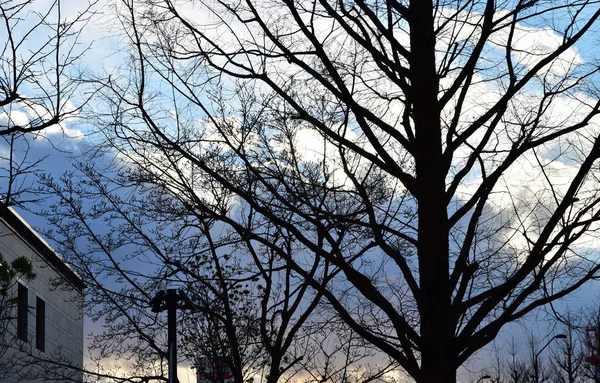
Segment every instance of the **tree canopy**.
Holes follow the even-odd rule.
[[[268,380],[276,382],[302,360],[293,351],[299,340],[313,336],[309,326],[327,318],[397,365],[418,382],[456,382],[456,369],[496,337],[504,326],[568,294],[598,275],[599,165],[600,152],[598,64],[593,47],[600,11],[596,1],[327,1],[218,0],[214,1],[122,0],[118,16],[128,40],[128,61],[112,76],[98,79],[102,100],[94,112],[105,149],[116,155],[117,175],[112,179],[82,164],[83,185],[46,179],[46,184],[63,198],[50,214],[59,229],[54,236],[62,252],[77,257],[92,274],[94,254],[103,257],[102,271],[112,267],[119,282],[131,283],[139,300],[146,299],[136,272],[124,270],[112,257],[129,246],[142,245],[128,260],[151,253],[159,263],[158,280],[183,280],[206,290],[221,312],[220,323],[231,323],[233,303],[228,301],[231,287],[261,304],[252,310],[267,360]],[[87,253],[73,246],[79,236],[91,237],[85,220],[113,218],[111,234],[92,236],[93,251]],[[117,186],[139,196],[126,201],[108,198]],[[233,327],[225,330],[229,342],[240,338]],[[98,203],[91,208],[83,202],[73,202],[73,196]],[[231,364],[243,365],[240,354]]]

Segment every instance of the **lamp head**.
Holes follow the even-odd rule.
[[[167,294],[165,290],[161,290],[157,292],[157,293],[149,302],[152,307],[151,311],[155,313],[157,313],[165,309],[163,304],[165,300],[165,298]]]
[[[198,308],[181,288],[178,291],[178,298],[184,303],[178,308],[192,310],[192,311],[196,311],[199,309]]]

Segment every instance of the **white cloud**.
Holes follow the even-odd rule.
[[[0,115],[0,128],[3,127],[10,128],[16,126],[26,126],[29,122],[29,116],[25,113],[21,111],[17,110],[12,110],[7,112],[2,112]]]
[[[565,38],[549,27],[539,28],[528,26],[520,22],[515,23],[511,38],[511,17],[498,26],[488,39],[488,46],[493,50],[484,51],[485,59],[492,68],[494,60],[505,65],[506,48],[510,38],[511,56],[516,72],[519,72],[518,66],[522,66],[527,69],[531,69],[565,42]],[[444,29],[440,32],[437,47],[440,55],[448,50],[448,46],[456,42],[460,44],[467,42],[467,46],[474,43],[480,38],[484,15],[476,12],[457,11],[453,9],[443,9],[438,14],[437,22],[440,26],[450,18],[456,21],[447,23]],[[584,60],[575,46],[569,48],[538,74],[542,76],[552,75],[557,81],[573,69],[573,65],[580,65]],[[495,12],[495,22],[506,16],[507,12],[500,10]],[[499,56],[494,59],[494,55]]]
[[[518,63],[524,66],[528,69],[532,69],[537,64],[564,44],[564,37],[559,35],[550,28],[534,28],[525,26],[520,23],[516,24],[511,42],[513,59]],[[563,77],[574,67],[572,66],[582,64],[583,60],[576,47],[571,47],[564,52],[549,66],[541,74],[552,74],[558,77]],[[489,39],[491,43],[504,52],[509,40],[510,32],[510,28],[507,26],[496,33]]]
[[[47,137],[54,136],[60,136],[68,138],[81,139],[85,137],[84,133],[78,129],[72,129],[68,127],[65,123],[60,123],[49,126],[40,133]]]
[[[0,127],[8,127],[19,126],[25,128],[29,128],[43,123],[52,118],[53,112],[49,111],[46,106],[38,103],[30,102],[24,96],[24,101],[11,104],[9,109],[4,108],[4,112],[0,113]],[[57,124],[54,124],[40,131],[33,133],[38,137],[62,136],[64,137],[81,139],[85,136],[81,130],[70,128],[68,125],[75,122],[77,115],[77,109],[70,100],[63,101],[63,106],[61,112],[62,121]]]

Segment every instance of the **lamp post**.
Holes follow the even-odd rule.
[[[542,352],[548,347],[550,343],[556,339],[565,339],[568,337],[564,334],[558,334],[549,339],[549,340],[534,356],[533,362],[534,374],[534,383],[540,383],[539,378],[539,357]]]
[[[168,383],[178,383],[177,372],[177,348],[176,315],[177,309],[195,309],[196,307],[181,289],[168,289],[166,291],[161,289],[149,303],[152,307],[151,312],[158,313],[167,310],[168,328],[168,358],[169,362]]]
[[[485,376],[481,376],[476,382],[476,383],[480,383],[484,380],[487,379],[491,379],[491,376],[489,375],[483,375]]]

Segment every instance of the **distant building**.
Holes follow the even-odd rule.
[[[84,282],[12,208],[0,209],[0,252],[7,262],[24,255],[33,265],[36,278],[30,281],[19,281],[14,287],[13,295],[17,301],[10,319],[0,335],[5,346],[0,356],[0,383],[25,382],[57,382],[61,380],[47,380],[61,373],[69,374],[78,381],[83,375],[60,365],[83,366],[83,315],[82,311]],[[44,360],[54,360],[61,364],[45,363]]]

